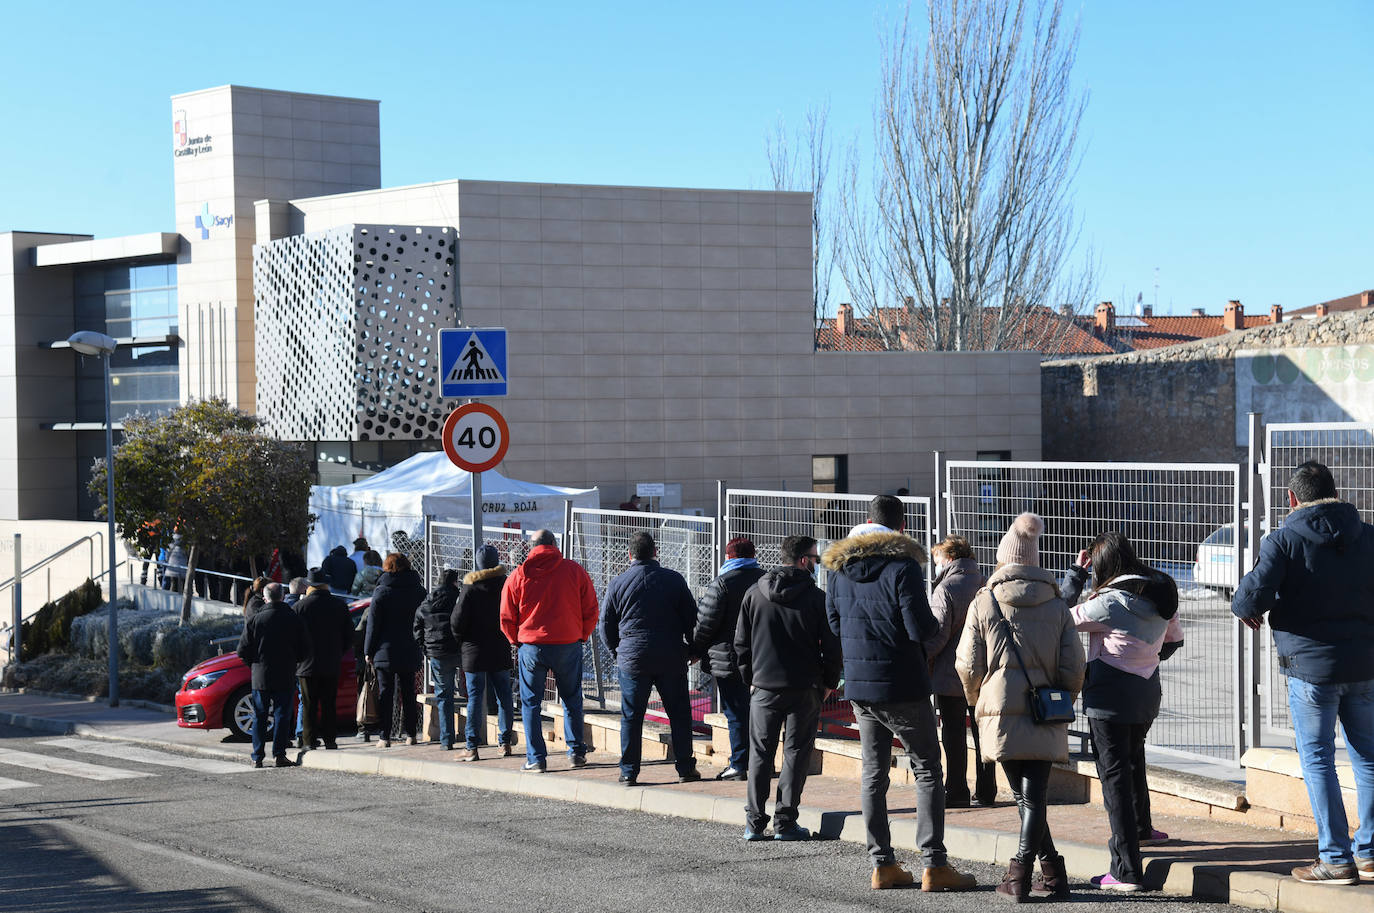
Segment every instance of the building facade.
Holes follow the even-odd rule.
[[[1035,353],[817,352],[812,323],[809,194],[454,180],[381,189],[378,103],[228,86],[174,97],[171,111],[176,231],[101,240],[82,235],[7,234],[10,256],[0,290],[0,424],[0,520],[90,517],[84,481],[100,442],[98,370],[60,347],[74,329],[102,329],[121,340],[116,416],[214,395],[260,415],[278,436],[311,444],[323,484],[352,480],[439,444],[436,427],[453,403],[437,399],[436,332],[442,326],[505,326],[509,332],[509,396],[492,401],[506,416],[513,441],[500,471],[509,476],[554,484],[599,487],[608,503],[619,503],[637,482],[681,483],[683,508],[713,508],[717,478],[739,487],[933,491],[930,453],[1034,459],[1040,456],[1039,356]]]

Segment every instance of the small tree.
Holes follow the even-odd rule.
[[[251,567],[255,556],[282,544],[297,545],[304,543],[314,519],[307,509],[311,476],[308,457],[302,446],[280,442],[259,432],[260,420],[217,399],[193,402],[156,418],[136,417],[125,422],[124,440],[115,451],[115,519],[123,536],[146,553],[168,545],[175,530],[189,553],[181,620],[189,620],[193,580],[197,563],[207,549],[248,556]],[[101,500],[100,513],[105,512],[105,461],[97,459],[88,488]]]

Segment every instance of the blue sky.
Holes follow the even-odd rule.
[[[79,231],[103,236],[171,229],[173,159],[166,153],[171,94],[229,83],[380,99],[383,185],[463,178],[744,188],[768,186],[764,136],[779,117],[799,124],[808,105],[829,100],[833,134],[870,139],[879,40],[903,7],[897,2],[603,3],[235,3],[25,4],[6,12],[10,38],[0,97],[0,230]],[[1160,311],[1220,310],[1228,298],[1239,298],[1253,314],[1276,302],[1292,309],[1374,286],[1374,29],[1374,4],[1363,0],[1216,2],[1085,0],[1075,11],[1082,25],[1077,77],[1091,94],[1083,125],[1084,155],[1074,194],[1083,232],[1100,262],[1099,299],[1152,302],[1157,267]]]

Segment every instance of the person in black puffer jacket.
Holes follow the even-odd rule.
[[[381,747],[390,747],[393,721],[393,708],[398,692],[402,710],[403,730],[411,744],[415,744],[417,728],[415,696],[415,677],[421,666],[421,653],[413,638],[411,626],[415,611],[426,595],[422,582],[404,554],[392,553],[384,561],[384,571],[374,592],[368,617],[364,646],[365,660],[375,667],[378,677],[379,720],[381,731]]]
[[[494,546],[486,545],[476,554],[476,570],[463,577],[463,587],[451,617],[451,629],[459,642],[468,695],[466,735],[466,752],[461,761],[479,761],[478,748],[485,727],[486,689],[489,682],[497,701],[502,757],[508,757],[515,742],[513,723],[514,711],[510,671],[513,667],[511,646],[500,628],[500,602],[508,571],[499,562],[499,556]]]
[[[733,643],[738,621],[740,605],[746,593],[765,573],[755,558],[755,548],[751,540],[739,536],[726,544],[726,561],[699,601],[696,625],[692,637],[691,654],[701,657],[702,670],[714,678],[720,699],[721,709],[727,720],[731,752],[728,765],[716,778],[722,780],[743,780],[747,776],[749,745],[749,717],[750,695],[748,685],[741,680]]]
[[[450,627],[451,615],[459,593],[457,585],[458,571],[447,567],[442,574],[440,585],[431,591],[415,612],[412,628],[414,639],[428,660],[435,689],[441,746],[443,750],[451,750],[455,740],[454,713],[454,700],[457,674],[459,667],[459,645]]]

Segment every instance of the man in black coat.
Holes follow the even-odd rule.
[[[842,669],[840,642],[827,623],[824,595],[813,580],[819,557],[815,538],[790,535],[781,545],[782,566],[763,577],[743,596],[734,643],[740,676],[752,692],[749,716],[749,757],[745,841],[763,840],[769,818],[765,810],[773,769],[773,761],[784,722],[786,727],[782,768],[778,780],[774,824],[774,840],[806,840],[810,831],[797,824],[798,807],[808,773],[822,702],[838,685]]]
[[[728,765],[716,778],[723,780],[743,780],[748,773],[750,688],[740,677],[734,647],[740,605],[745,595],[764,574],[755,557],[755,547],[748,538],[738,537],[726,544],[726,560],[717,576],[708,586],[699,603],[696,626],[692,637],[691,654],[701,657],[702,669],[713,677],[720,699],[721,709],[727,720],[731,752]]]
[[[307,576],[308,591],[293,607],[305,626],[308,639],[307,655],[297,664],[296,673],[299,683],[303,708],[301,749],[317,748],[322,739],[325,749],[337,749],[337,700],[340,664],[343,655],[352,648],[353,626],[346,603],[331,593],[327,579],[321,570],[316,569]]]
[[[331,586],[335,589],[346,593],[350,591],[355,576],[358,572],[358,567],[350,557],[346,549],[342,544],[332,549],[322,562],[320,567]]]
[[[631,567],[608,584],[600,611],[600,628],[603,641],[616,656],[622,699],[620,783],[635,786],[640,767],[642,730],[652,688],[657,688],[670,725],[674,759],[681,783],[701,780],[692,751],[692,718],[687,676],[687,643],[695,627],[697,612],[695,599],[681,574],[660,565],[653,536],[641,529],[630,538]]]
[[[282,602],[282,587],[278,582],[267,586],[268,599],[263,608],[247,620],[236,653],[250,667],[255,719],[252,734],[252,759],[256,767],[263,767],[265,737],[269,708],[273,714],[273,753],[277,767],[293,766],[286,754],[292,732],[288,719],[296,688],[296,667],[309,651],[308,636],[304,625],[293,609]]]

